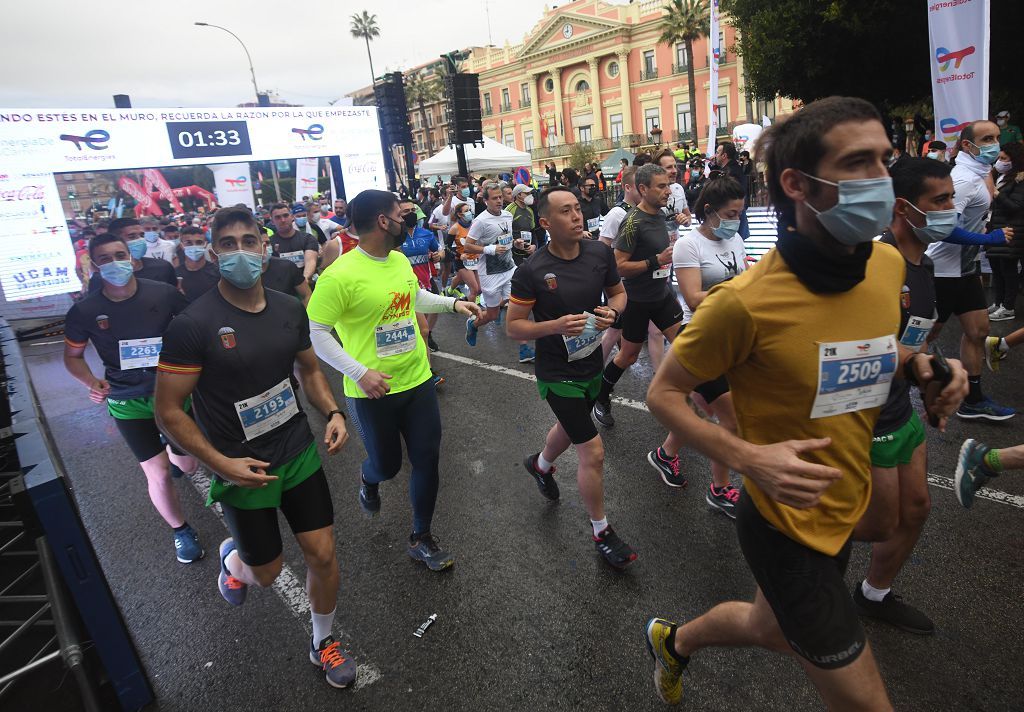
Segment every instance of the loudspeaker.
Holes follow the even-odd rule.
[[[455,143],[463,144],[468,143],[481,142],[483,137],[482,132],[478,74],[459,73],[445,75],[446,92],[449,98],[450,111],[454,127],[453,138]]]
[[[379,120],[388,145],[411,143],[411,129],[408,119],[408,110],[402,74],[401,72],[394,72],[385,76],[383,81],[376,84],[374,88],[375,97],[379,113]]]

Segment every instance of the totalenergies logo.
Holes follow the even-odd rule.
[[[229,178],[225,179],[225,183],[229,186],[233,188],[239,188],[247,184],[248,180],[245,176],[239,176],[236,178]]]
[[[936,60],[939,65],[939,72],[945,72],[949,70],[951,63],[954,70],[959,69],[963,60],[967,57],[975,53],[975,46],[969,46],[965,48],[957,51],[951,51],[943,47],[936,48]]]
[[[72,142],[80,152],[83,145],[92,150],[105,150],[109,147],[105,145],[110,140],[110,134],[106,130],[98,129],[88,131],[83,135],[61,134],[59,140]]]
[[[318,141],[322,139],[324,131],[323,125],[319,124],[311,124],[310,126],[304,129],[300,128],[292,128],[290,132],[300,135],[304,142],[307,138],[312,141]]]
[[[962,130],[972,122],[960,122],[955,118],[949,117],[940,120],[939,127],[943,135],[943,139],[947,142],[953,141],[954,142],[958,139]]]

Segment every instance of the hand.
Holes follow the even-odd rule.
[[[606,306],[599,306],[594,309],[595,318],[595,325],[598,330],[604,330],[610,327],[614,322],[616,318],[616,314],[614,310]]]
[[[536,249],[536,245],[532,243],[531,244],[527,246],[526,252],[530,254],[532,254]]]
[[[100,379],[95,379],[89,388],[89,399],[98,404],[103,402],[109,394],[110,390],[110,385],[106,380]]]
[[[690,226],[692,219],[691,211],[687,208],[680,214],[684,216],[682,223],[685,226]]]
[[[333,455],[340,451],[348,439],[347,427],[344,417],[339,414],[334,414],[328,421],[326,426],[324,442],[327,446],[329,455]]]
[[[269,467],[269,463],[250,458],[243,458],[228,458],[226,467],[220,468],[217,472],[221,477],[240,487],[254,489],[264,487],[279,477],[266,474],[266,468]]]
[[[453,308],[453,312],[455,313],[478,318],[482,317],[482,311],[479,305],[475,303],[467,301],[456,301]]]
[[[525,242],[521,238],[513,240],[513,247],[516,249],[521,251],[525,249]]]
[[[497,245],[495,251],[495,255],[503,255],[509,251],[509,247],[506,245]]]
[[[800,454],[826,448],[832,443],[830,437],[821,439],[793,440],[761,446],[755,446],[755,452],[744,474],[753,479],[770,498],[782,504],[801,509],[815,506],[826,489],[834,482],[842,478],[842,474],[838,469],[808,462],[800,458]]]
[[[938,428],[941,432],[945,432],[946,423],[948,419],[958,408],[963,399],[968,393],[967,373],[958,359],[947,359],[947,363],[952,373],[952,377],[950,381],[939,393],[928,410],[929,414],[935,416],[938,420]],[[927,358],[918,358],[916,353],[912,358],[911,365],[918,383],[923,393],[934,376],[931,364],[933,356],[922,354]]]
[[[1010,227],[1004,227],[1003,230],[1005,238],[1008,243],[1013,240],[1014,234],[1014,228]]]
[[[582,333],[586,325],[588,318],[585,314],[568,314],[554,321],[555,334],[570,336],[577,336]]]
[[[360,389],[365,393],[367,397],[372,399],[384,397],[389,392],[390,387],[387,381],[393,377],[370,368],[357,383]]]
[[[672,263],[672,257],[673,247],[669,246],[658,255],[658,259],[659,265],[664,265]]]

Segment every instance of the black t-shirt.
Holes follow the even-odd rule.
[[[291,380],[296,354],[311,347],[307,317],[301,303],[283,294],[265,289],[266,306],[260,313],[249,313],[230,304],[218,290],[211,290],[190,305],[167,329],[160,358],[160,370],[170,373],[200,373],[193,395],[198,420],[207,438],[218,451],[229,457],[251,457],[269,462],[271,469],[281,466],[299,454],[313,439],[306,417],[295,394],[286,401],[298,407],[295,415],[268,432],[247,441],[235,403],[253,403],[259,395]]]
[[[534,320],[538,322],[555,320],[567,314],[594,313],[594,309],[600,305],[604,290],[617,284],[620,280],[612,250],[599,241],[584,240],[580,244],[580,254],[573,260],[565,260],[552,255],[546,246],[541,248],[516,270],[511,282],[511,300],[519,304],[532,305]],[[588,380],[600,373],[603,367],[602,349],[598,347],[592,354],[575,361],[569,361],[565,341],[562,335],[552,335],[536,340],[536,378],[547,381]]]
[[[177,287],[177,278],[173,264],[163,259],[157,258],[141,257],[142,267],[134,272],[134,276],[138,279],[145,279],[168,284]],[[103,280],[97,272],[91,277],[89,285],[89,292],[101,291],[103,284]]]
[[[934,266],[932,260],[924,255],[920,265],[914,265],[905,259],[906,271],[905,282],[901,294],[901,317],[900,330],[897,336],[902,344],[914,350],[918,349],[936,317],[936,296],[934,284]],[[897,378],[892,381],[888,398],[882,409],[874,429],[874,436],[886,435],[895,431],[905,424],[912,415],[913,409],[910,399],[910,385],[905,379]],[[886,229],[880,241],[895,246],[896,242],[891,232]],[[916,317],[915,324],[910,324],[910,319]],[[923,324],[919,320],[926,320]]]
[[[631,254],[630,261],[643,261],[664,251],[669,246],[669,239],[666,231],[664,217],[661,213],[651,214],[637,208],[632,208],[622,222],[613,248]],[[659,266],[658,270],[647,269],[639,275],[622,279],[629,299],[640,302],[657,302],[669,294],[668,275],[671,270],[671,264]]]
[[[156,367],[140,367],[121,370],[122,358],[121,341],[161,338],[173,318],[187,307],[187,302],[177,289],[166,284],[137,278],[137,290],[133,296],[123,301],[111,301],[100,291],[91,294],[71,307],[65,318],[65,338],[71,345],[80,347],[91,341],[105,367],[105,378],[111,386],[110,398],[127,399],[152,396],[154,391]],[[123,356],[128,359],[147,353],[147,346],[126,344]]]
[[[733,160],[728,162],[723,168],[726,174],[736,180],[742,189],[745,197],[747,192],[747,176],[743,168],[738,161]]]
[[[262,282],[264,287],[298,298],[296,287],[304,281],[302,270],[288,260],[282,258],[271,256],[266,269],[262,274]]]
[[[579,201],[584,221],[584,229],[590,232],[592,239],[597,239],[600,227],[600,219],[607,211],[604,206],[601,196],[595,195],[591,200],[587,200],[580,197]]]
[[[220,278],[219,268],[207,260],[199,270],[189,270],[184,262],[176,268],[176,274],[180,281],[180,285],[188,301],[192,302],[216,286]]]
[[[523,233],[528,233],[531,243],[535,242],[535,235],[534,231],[536,227],[535,217],[531,207],[520,207],[515,202],[504,208],[513,215],[512,230],[513,240],[523,239]],[[513,256],[517,265],[522,263],[529,254],[524,250],[520,250],[513,245]]]
[[[319,247],[316,238],[303,230],[296,229],[295,233],[290,238],[285,238],[276,233],[270,238],[274,256],[289,260],[294,264],[299,267],[300,271],[304,268],[305,251],[310,250],[317,254]]]

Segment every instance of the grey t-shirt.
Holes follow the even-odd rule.
[[[478,274],[482,276],[501,274],[513,270],[515,266],[513,260],[512,249],[513,234],[512,230],[513,216],[505,209],[495,215],[486,210],[474,219],[469,229],[468,237],[476,241],[480,246],[501,245],[508,247],[509,251],[501,255],[485,255],[485,259],[480,263]]]

